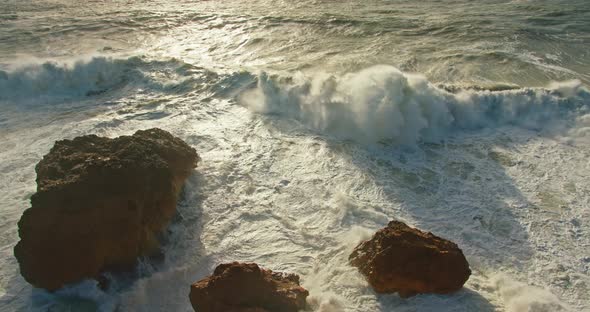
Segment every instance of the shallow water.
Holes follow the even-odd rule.
[[[590,162],[590,54],[590,7],[587,1],[425,1],[418,4],[408,1],[277,1],[129,2],[0,1],[0,242],[0,311],[190,311],[187,285],[208,274],[216,264],[226,261],[254,261],[268,268],[298,273],[311,294],[309,302],[313,311],[590,311],[590,211]],[[53,295],[30,287],[20,276],[12,250],[18,239],[17,222],[36,188],[34,166],[57,140],[93,133],[112,137],[151,127],[160,127],[182,138],[200,152],[203,162],[186,184],[176,217],[166,237],[164,261],[143,260],[133,275],[112,277],[112,289],[102,293],[91,281],[73,285]],[[450,296],[423,295],[404,300],[395,295],[376,295],[346,260],[351,249],[394,217],[459,243],[474,271],[463,290]]]

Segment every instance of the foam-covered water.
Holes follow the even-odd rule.
[[[590,213],[589,158],[590,112],[589,71],[590,9],[586,1],[516,1],[392,2],[372,0],[367,2],[281,1],[128,2],[124,5],[96,2],[42,1],[30,2],[0,1],[0,255],[0,311],[191,311],[188,298],[189,284],[209,274],[218,262],[253,261],[272,269],[296,272],[310,293],[309,304],[312,311],[590,311]],[[34,166],[57,140],[91,133],[112,137],[156,126],[176,134],[200,152],[203,162],[185,186],[175,219],[163,241],[164,260],[141,260],[134,273],[111,277],[110,289],[101,290],[90,280],[52,293],[30,287],[21,277],[12,250],[18,239],[17,222],[36,188]],[[450,296],[422,295],[408,299],[375,294],[347,260],[352,247],[395,218],[459,243],[474,271],[464,289]]]

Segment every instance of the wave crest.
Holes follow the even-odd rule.
[[[311,78],[300,76],[284,79],[270,76],[264,72],[259,75],[256,88],[246,91],[239,96],[239,102],[256,112],[281,115],[296,119],[317,130],[341,138],[364,142],[375,142],[389,140],[402,144],[410,144],[421,141],[434,142],[441,140],[449,131],[459,128],[472,129],[510,124],[538,129],[543,127],[547,121],[573,113],[581,109],[587,110],[590,99],[590,92],[578,81],[557,83],[548,88],[524,88],[513,90],[496,91],[465,89],[451,93],[432,84],[423,76],[404,73],[393,67],[382,65],[368,68],[359,72],[346,74],[342,76],[320,75]]]
[[[198,68],[175,59],[156,61],[148,61],[141,57],[132,57],[124,59],[118,59],[107,57],[94,57],[87,60],[79,60],[69,63],[46,62],[41,64],[27,64],[10,71],[0,71],[0,100],[6,100],[16,102],[20,100],[40,98],[45,100],[71,98],[97,95],[129,85],[156,91],[184,91],[191,90],[201,77],[212,74],[201,68]]]
[[[130,70],[127,60],[114,60],[102,57],[96,57],[88,61],[78,61],[71,65],[48,62],[41,64],[29,64],[18,68],[11,72],[0,72],[0,98],[20,98],[46,95],[61,96],[78,96],[111,88],[126,83],[126,72]]]

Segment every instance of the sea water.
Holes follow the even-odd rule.
[[[312,311],[590,311],[590,95],[590,2],[583,0],[326,1],[176,1],[76,2],[59,0],[27,1],[0,0],[0,311],[192,311],[188,300],[189,284],[211,273],[217,263],[248,260],[270,269],[297,273],[310,293],[308,301]],[[93,281],[84,281],[53,293],[31,287],[21,276],[12,250],[18,240],[17,223],[36,188],[34,166],[57,140],[91,134],[113,137],[152,127],[164,128],[196,148],[203,160],[184,186],[177,215],[164,236],[162,260],[141,259],[135,271],[125,276],[110,276],[111,288],[101,291]],[[474,271],[462,290],[449,296],[421,295],[407,299],[375,293],[346,259],[354,247],[394,218],[457,242]]]

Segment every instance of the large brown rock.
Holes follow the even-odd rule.
[[[191,285],[190,300],[195,311],[202,312],[295,312],[304,308],[306,304],[306,297],[310,293],[299,285],[299,275],[281,273],[263,269],[254,263],[242,263],[234,262],[217,266],[213,274]]]
[[[157,235],[163,231],[175,213],[177,197],[185,180],[191,173],[200,159],[196,151],[181,140],[160,129],[149,129],[113,139],[89,135],[69,140],[57,141],[52,149],[36,166],[37,178],[37,191],[31,198],[31,207],[24,212],[18,224],[20,239],[14,250],[23,277],[34,286],[51,290],[88,278],[98,278],[103,271],[129,269],[135,265],[138,256],[149,255],[158,251]]]
[[[460,289],[470,276],[471,270],[462,252],[455,243],[428,233],[412,228],[401,222],[391,221],[388,226],[378,231],[370,240],[363,242],[356,247],[349,258],[350,263],[357,268],[367,279],[370,285],[379,293],[391,293],[398,292],[401,297],[407,297],[422,293],[429,293],[446,294]]]

